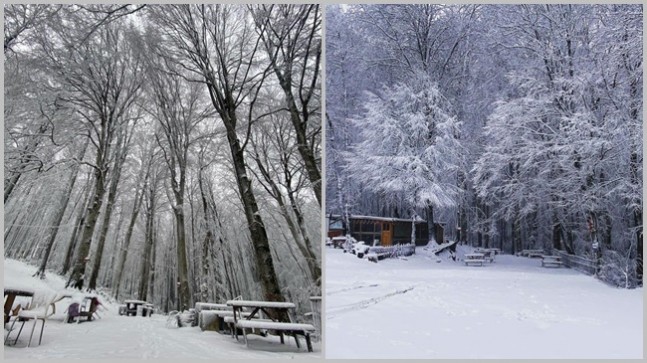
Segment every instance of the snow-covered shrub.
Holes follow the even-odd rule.
[[[633,242],[628,248],[622,251],[606,250],[602,256],[602,262],[599,275],[600,279],[613,285],[624,288],[635,288],[639,283],[636,272],[638,261],[635,255],[635,250]]]

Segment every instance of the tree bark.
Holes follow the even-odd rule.
[[[72,265],[73,258],[75,254],[76,248],[78,241],[78,234],[82,229],[85,223],[86,214],[91,200],[91,187],[87,185],[84,199],[83,204],[79,210],[78,215],[76,219],[75,227],[67,247],[66,256],[61,270],[61,274],[64,275],[68,273]]]
[[[287,5],[276,13],[272,13],[274,5],[264,9],[269,11],[268,18],[263,18],[264,21],[257,21],[257,27],[260,31],[275,74],[284,93],[292,124],[296,134],[298,151],[303,161],[309,179],[318,203],[322,206],[321,195],[322,183],[320,170],[315,153],[315,138],[308,135],[308,125],[312,110],[308,109],[317,83],[321,53],[321,42],[317,40],[319,27],[321,23],[319,15],[319,5],[301,5],[295,14],[294,9],[289,9],[293,5]],[[310,59],[315,65],[312,71],[312,79],[306,81],[306,69]],[[297,104],[293,89],[296,83],[301,108]],[[303,61],[301,72],[297,72],[292,68]],[[293,80],[295,72],[298,79]],[[270,29],[263,31],[266,25]],[[279,54],[282,58],[279,65]],[[302,49],[295,51],[301,45]]]
[[[121,148],[118,150],[112,177],[107,197],[107,203],[103,221],[101,228],[92,271],[89,282],[88,287],[89,290],[95,290],[100,268],[106,239],[109,228],[117,192],[117,188],[120,180],[122,167],[123,167],[128,149],[128,139],[126,135],[122,135],[123,140],[120,144]]]
[[[40,279],[44,279],[47,265],[51,252],[53,246],[62,220],[68,205],[70,197],[74,188],[80,166],[76,165],[59,203],[59,207],[57,210],[53,223],[53,229],[46,245],[45,252],[40,265],[34,276],[39,276]],[[82,160],[87,149],[88,142],[87,141],[79,155],[78,160]]]
[[[306,261],[312,279],[316,284],[320,284],[321,269],[312,250],[312,245],[305,229],[303,217],[295,199],[294,193],[291,189],[287,192],[290,205],[286,204],[281,191],[279,187],[270,174],[268,170],[261,160],[259,155],[257,154],[254,159],[265,181],[268,185],[267,189],[270,194],[276,201],[279,207],[280,213],[288,224],[288,228],[302,256]],[[289,171],[284,169],[286,180],[285,185],[291,185],[291,177]],[[284,164],[283,168],[289,168],[287,159],[283,159]]]
[[[87,218],[84,226],[78,253],[70,277],[65,287],[73,287],[78,289],[82,289],[84,284],[86,265],[90,258],[89,253],[93,235],[103,201],[103,197],[105,193],[105,172],[108,170],[103,170],[104,162],[102,150],[97,150],[94,178],[94,192],[91,204],[88,209]]]
[[[155,204],[156,195],[155,190],[156,186],[153,182],[148,191],[148,200],[146,214],[145,238],[144,249],[140,265],[140,282],[138,290],[138,299],[146,301],[147,299],[147,295],[149,283],[151,267],[151,252],[154,242],[153,236],[154,232],[154,223],[156,203]]]
[[[119,292],[121,285],[123,273],[123,269],[126,261],[135,224],[137,220],[144,194],[144,190],[146,187],[149,177],[150,167],[153,160],[149,159],[146,169],[142,169],[138,179],[138,185],[143,184],[136,190],[131,217],[118,258],[113,283],[114,287],[113,290],[115,299],[119,300]]]
[[[436,228],[434,220],[434,213],[433,204],[432,206],[431,204],[427,206],[427,225],[429,237],[430,240],[433,240],[437,242],[437,243],[441,243],[443,241],[436,241]]]

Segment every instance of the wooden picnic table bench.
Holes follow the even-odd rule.
[[[470,264],[478,264],[482,267],[485,260],[485,257],[483,253],[471,253],[469,254],[465,254],[464,258],[464,262],[466,266]]]
[[[493,249],[485,248],[478,248],[473,252],[476,253],[480,253],[484,255],[484,260],[486,260],[491,263],[494,262],[495,258],[495,252]]]
[[[142,313],[141,311],[142,316],[147,316],[151,309],[150,308],[151,304],[145,301],[139,300],[125,300],[124,302],[126,306],[125,313],[126,316],[137,316],[139,306],[142,306]]]
[[[551,266],[556,267],[561,267],[563,263],[562,262],[560,256],[544,255],[542,257],[541,267],[547,267]]]
[[[498,248],[489,248],[489,250],[493,251],[495,255],[497,255],[501,254],[501,250]]]
[[[383,252],[379,253],[373,252],[371,252],[366,254],[367,259],[372,262],[376,262],[377,263],[378,261],[383,259],[389,257],[391,253],[389,252]]]
[[[279,334],[281,339],[281,343],[284,344],[284,334],[292,335],[295,339],[297,347],[300,348],[298,335],[303,335],[306,341],[307,348],[309,352],[313,352],[310,336],[311,333],[316,331],[315,327],[310,324],[293,323],[289,311],[297,306],[293,303],[289,302],[259,301],[237,300],[229,300],[227,305],[232,307],[233,313],[233,322],[236,338],[238,337],[237,328],[240,328],[243,332],[246,344],[248,345],[246,333],[246,329],[253,329],[272,330]],[[252,309],[248,316],[243,316],[243,308]],[[260,317],[261,311],[268,319],[263,320],[254,318]],[[278,319],[287,315],[288,321],[279,321]],[[274,314],[269,311],[274,311]]]
[[[223,332],[228,324],[229,325],[232,336],[234,335],[233,318],[233,312],[230,308],[229,310],[203,310],[198,313],[198,324],[202,330],[213,330]],[[241,316],[245,317],[249,316],[250,312],[243,312]]]
[[[196,301],[195,308],[196,312],[199,312],[205,310],[232,310],[225,304],[217,303],[197,302]]]
[[[523,250],[517,253],[517,255],[525,257],[534,258],[540,258],[544,255],[544,251],[542,250],[538,250],[526,249],[528,250]]]
[[[34,291],[24,288],[5,287],[4,290],[5,301],[4,306],[4,324],[8,323],[16,297],[19,296],[28,297],[33,299]]]

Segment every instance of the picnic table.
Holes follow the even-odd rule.
[[[222,331],[224,324],[222,316],[233,315],[232,311],[226,304],[202,302],[196,302],[195,307],[197,318],[194,324],[199,326],[203,330],[212,330],[214,324],[215,322],[215,330]],[[206,315],[206,311],[213,312]],[[207,323],[205,323],[205,316],[207,319]]]
[[[34,321],[27,346],[30,347],[38,320],[42,322],[39,338],[39,345],[41,343],[44,329],[45,321],[55,313],[56,307],[53,301],[34,300],[35,292],[31,288],[19,287],[5,287],[5,325],[9,320],[9,314],[11,313],[16,316],[10,327],[4,341],[5,344],[12,341],[10,337],[16,323],[21,323],[21,326],[16,336],[13,340],[13,346],[17,343],[25,323],[29,321]],[[29,304],[20,303],[16,309],[12,311],[16,298],[20,296],[30,298]]]
[[[198,313],[198,324],[202,330],[210,330],[222,332],[226,331],[227,324],[232,325],[234,324],[233,316],[234,314],[231,308],[227,310],[203,310]],[[243,312],[241,316],[246,317],[249,315],[249,312]],[[230,327],[230,332],[234,337],[234,330]]]
[[[559,256],[547,255],[543,255],[542,258],[541,266],[543,267],[547,267],[551,266],[556,267],[560,267],[562,266],[562,262],[560,257]]]
[[[28,297],[33,299],[34,291],[24,288],[5,287],[4,290],[5,301],[4,306],[4,324],[8,323],[10,314],[15,300],[17,296],[21,296]]]
[[[544,251],[542,250],[536,250],[529,249],[525,250],[522,250],[516,254],[524,257],[535,258],[539,258],[543,256],[544,255]]]
[[[125,300],[124,302],[126,306],[125,313],[126,316],[137,316],[139,309],[140,305],[142,307],[141,314],[142,316],[146,316],[149,309],[145,306],[150,303],[140,300]]]
[[[310,316],[316,329],[316,335],[318,339],[321,329],[321,312],[322,296],[310,296],[310,300],[311,312],[305,314],[306,316]]]
[[[493,249],[485,248],[478,248],[473,252],[478,253],[480,253],[484,255],[484,259],[489,261],[490,263],[494,262],[496,253]]]
[[[226,304],[212,303],[200,302],[196,302],[195,307],[196,312],[199,312],[203,310],[230,310],[228,306]]]
[[[482,253],[468,253],[470,254],[465,254],[464,259],[464,263],[467,265],[471,264],[470,263],[474,264],[478,264],[482,266],[483,266],[483,262],[485,261],[485,255]]]
[[[246,344],[248,345],[246,333],[246,329],[274,330],[280,335],[281,343],[284,344],[284,333],[294,336],[297,347],[300,348],[300,344],[298,339],[298,335],[303,335],[306,341],[308,351],[313,352],[310,338],[310,334],[316,330],[314,326],[310,324],[293,323],[289,311],[297,306],[293,303],[289,302],[261,301],[237,300],[231,300],[225,303],[233,309],[233,328],[237,339],[238,335],[237,329],[242,329]],[[248,316],[243,315],[243,309],[250,309],[251,311]],[[269,319],[260,319],[261,312]],[[278,320],[287,316],[287,320]]]

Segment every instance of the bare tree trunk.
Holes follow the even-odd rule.
[[[53,227],[48,241],[46,245],[45,252],[40,265],[34,276],[39,276],[41,280],[45,278],[45,273],[48,261],[62,220],[68,205],[70,197],[74,188],[80,166],[76,165],[62,196],[53,223]],[[79,155],[78,160],[82,160],[85,154],[87,148],[88,142],[86,141]]]
[[[159,226],[152,226],[152,254],[150,262],[150,276],[149,281],[151,282],[150,291],[150,296],[154,298],[156,289],[155,291],[156,259],[157,245],[158,235],[157,231],[159,230]]]
[[[115,261],[118,256],[120,249],[121,245],[120,240],[120,234],[123,227],[126,214],[125,210],[122,209],[119,214],[119,219],[116,225],[116,229],[113,235],[112,242],[113,248],[110,257],[110,261],[108,265],[110,268],[103,269],[100,277],[101,285],[107,288],[112,288],[113,280],[114,269],[111,267],[115,266]]]
[[[290,115],[290,119],[296,133],[297,149],[303,161],[309,179],[318,203],[322,206],[321,195],[322,184],[320,168],[317,162],[316,154],[316,148],[318,129],[313,132],[309,126],[310,117],[315,113],[311,104],[318,83],[319,69],[321,54],[321,40],[319,35],[321,20],[318,3],[307,5],[261,5],[262,9],[256,19],[256,26],[259,31],[270,59],[274,72],[285,95],[285,99]],[[310,62],[315,66],[308,70]],[[298,103],[295,96],[299,96]],[[274,8],[279,9],[273,13]]]
[[[129,222],[123,244],[121,247],[113,281],[114,288],[113,289],[115,299],[119,300],[119,292],[122,280],[123,270],[127,258],[127,254],[130,246],[131,239],[143,199],[144,191],[148,181],[152,159],[149,159],[147,167],[142,169],[138,179],[138,186],[141,182],[142,185],[136,190],[131,218]]]
[[[306,230],[304,217],[295,198],[294,194],[291,190],[288,194],[293,213],[296,217],[298,227],[304,244],[302,253],[307,262],[309,269],[312,274],[314,282],[320,287],[321,280],[321,266],[313,251],[313,246]]]
[[[76,218],[76,224],[68,245],[65,259],[61,270],[61,274],[63,275],[67,274],[72,265],[73,258],[75,254],[76,248],[78,241],[78,235],[84,226],[87,210],[91,201],[91,186],[86,184],[86,189],[85,194],[84,201],[80,209]],[[90,183],[91,181],[87,182]]]
[[[105,171],[96,167],[94,175],[95,179],[94,192],[92,197],[92,201],[88,209],[87,218],[84,226],[78,253],[73,268],[72,272],[65,287],[73,287],[78,289],[82,289],[84,284],[86,265],[90,258],[89,253],[93,235],[103,201],[103,196],[105,192]],[[103,165],[103,160],[100,152],[97,152],[97,160],[96,165]]]
[[[148,191],[148,198],[146,212],[146,217],[145,238],[144,249],[140,265],[140,282],[138,290],[138,298],[142,300],[146,300],[148,291],[151,267],[151,252],[154,242],[153,236],[154,232],[154,225],[156,202],[155,204],[156,194],[156,183],[152,182]]]
[[[268,239],[264,224],[261,217],[253,190],[251,186],[251,182],[247,174],[247,168],[244,156],[244,151],[240,144],[236,131],[237,117],[235,108],[230,108],[234,104],[231,93],[225,95],[227,105],[225,109],[220,108],[215,95],[217,91],[210,87],[210,93],[215,107],[218,112],[225,127],[234,166],[234,171],[248,226],[252,243],[254,247],[254,255],[258,272],[263,289],[264,299],[268,301],[284,301],[275,271],[272,258]],[[215,85],[213,81],[208,85]]]
[[[113,173],[108,192],[106,208],[97,246],[93,267],[88,286],[88,290],[95,290],[100,268],[106,239],[109,228],[117,192],[117,188],[121,177],[121,172],[128,150],[129,139],[127,135],[122,134],[119,141],[120,148],[117,152]]]
[[[288,193],[290,204],[289,206],[285,203],[282,192],[277,184],[273,179],[266,167],[261,160],[258,150],[255,150],[256,154],[254,158],[263,178],[267,184],[266,188],[269,194],[275,199],[278,204],[280,213],[286,222],[293,239],[302,256],[306,261],[312,279],[316,284],[320,282],[321,273],[321,269],[312,250],[312,246],[306,232],[302,215],[297,205],[293,192],[289,190]],[[292,184],[291,183],[289,170],[283,170],[286,177],[285,186]],[[287,159],[282,159],[285,168],[290,167],[285,163]],[[258,149],[255,144],[253,149]],[[293,213],[294,217],[289,213]]]
[[[240,8],[224,5],[178,5],[161,14],[160,19],[180,35],[176,40],[179,48],[202,76],[206,84],[213,106],[226,130],[226,135],[232,159],[234,172],[254,251],[255,266],[262,288],[264,299],[270,301],[284,301],[274,267],[266,229],[261,216],[248,173],[244,152],[254,120],[254,103],[270,68],[258,69],[255,60],[259,59],[257,53],[259,40],[254,33],[249,14]],[[231,30],[229,21],[235,21],[242,36],[234,38],[221,36]],[[245,119],[246,125],[240,125],[237,112],[244,99],[247,106]],[[182,205],[178,202],[175,210],[178,220],[178,226],[183,226]],[[180,241],[178,241],[178,250],[179,264],[184,264],[185,253]],[[246,136],[242,145],[238,133],[242,129]],[[180,284],[182,291],[188,288],[180,275]],[[183,240],[183,231],[178,231],[179,240]]]
[[[436,228],[434,218],[434,210],[433,205],[429,204],[427,207],[427,225],[429,237],[430,240],[434,240],[438,243],[442,243],[444,241],[436,241]]]
[[[203,221],[206,232],[202,245],[202,259],[201,286],[205,287],[209,286],[208,280],[212,270],[210,262],[213,261],[212,252],[215,238],[212,232],[211,224],[212,216],[211,218],[202,178],[203,178],[202,173],[203,168],[201,164],[198,171],[198,184],[201,198],[203,213]],[[208,291],[202,291],[203,296],[208,295]]]
[[[176,205],[173,206],[173,211],[175,216],[176,222],[177,250],[179,287],[178,291],[180,307],[180,310],[185,310],[189,308],[190,304],[190,290],[188,280],[188,266],[186,250],[186,237],[184,213],[183,209],[184,205],[184,196],[179,193],[176,193]]]

